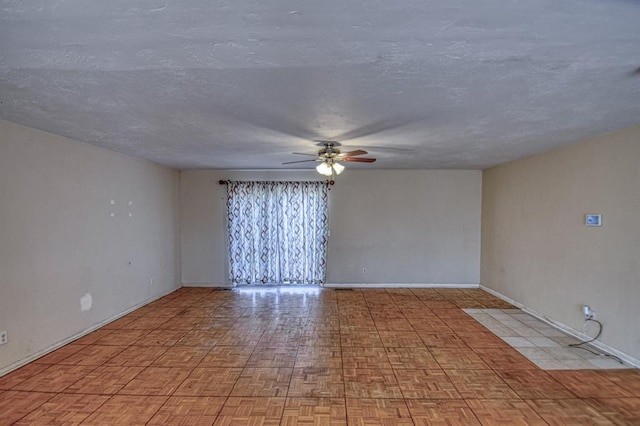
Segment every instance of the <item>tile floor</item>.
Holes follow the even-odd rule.
[[[482,324],[490,331],[499,337],[543,370],[612,369],[630,368],[618,359],[607,355],[600,350],[590,345],[575,347],[568,346],[572,344],[577,344],[581,341],[568,335],[546,323],[518,309],[464,309],[465,312]],[[595,325],[593,334],[597,333],[597,325]]]
[[[600,369],[544,370],[521,354],[526,347],[511,347],[503,338],[541,339],[539,335],[496,335],[485,326],[518,329],[496,325],[508,315],[518,315],[511,306],[480,290],[402,289],[345,291],[304,287],[250,288],[232,291],[183,288],[9,374],[0,378],[0,424],[33,425],[141,425],[351,425],[598,424],[640,424],[640,373],[635,369]],[[553,341],[552,337],[531,324],[530,328]]]

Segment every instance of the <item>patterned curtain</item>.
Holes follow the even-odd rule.
[[[325,279],[328,219],[327,208],[327,184],[323,182],[227,182],[227,196],[230,266],[230,281],[235,284],[321,284]]]

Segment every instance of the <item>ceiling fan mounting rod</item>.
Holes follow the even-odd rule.
[[[337,149],[333,143],[328,142],[325,144],[325,148],[324,148],[319,151],[319,155],[322,156],[328,157],[332,157],[337,155],[340,154],[340,150],[338,148]]]

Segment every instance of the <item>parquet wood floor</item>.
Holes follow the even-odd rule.
[[[5,376],[0,378],[0,425],[275,425],[282,426],[305,425],[551,425],[640,425],[640,372],[634,369],[544,371],[482,325],[494,321],[477,311],[478,321],[461,309],[512,309],[510,305],[480,290],[436,289],[369,289],[346,291],[305,287],[263,288],[227,291],[199,288],[183,288],[93,332]]]

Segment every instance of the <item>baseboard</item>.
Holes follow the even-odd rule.
[[[103,321],[73,335],[48,347],[0,369],[0,377],[1,377],[23,366],[80,338],[116,320],[134,311],[179,289],[179,287],[177,287],[146,300],[130,308]]]
[[[208,283],[207,283],[182,283],[182,287],[193,288],[234,288],[235,286],[231,284]]]
[[[549,317],[544,314],[502,294],[492,289],[480,284],[479,288],[517,307],[523,311],[552,326],[565,333],[584,341],[591,340],[592,337],[585,334]],[[622,360],[627,364],[635,367],[640,368],[640,360],[637,359],[606,344],[599,341],[594,341],[589,344],[609,354],[614,355]]]
[[[479,288],[479,284],[441,283],[326,283],[321,286],[328,288],[378,288],[376,289],[393,288],[446,288],[469,289]]]
[[[442,283],[326,283],[321,285],[321,287],[328,288],[403,288],[446,288],[469,289],[475,289],[479,288],[479,284]],[[205,283],[183,283],[181,286],[189,288],[237,288],[236,286],[229,284]],[[297,284],[293,285],[283,285],[283,287],[291,286],[294,287],[300,285]],[[278,285],[271,285],[272,287]]]

